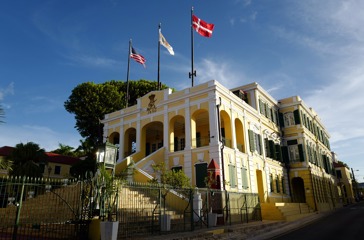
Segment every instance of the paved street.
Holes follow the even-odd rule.
[[[360,203],[348,206],[341,209],[337,210],[332,214],[327,215],[316,221],[299,229],[280,236],[271,239],[282,240],[289,240],[293,239],[297,240],[304,239],[316,240],[333,239],[337,240],[342,239],[348,240],[355,239],[364,239],[364,202],[360,202]]]

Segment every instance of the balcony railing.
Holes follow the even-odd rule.
[[[197,148],[200,147],[208,146],[210,141],[209,137],[199,137],[201,138],[196,138],[192,139],[192,146],[196,146]]]
[[[231,148],[232,147],[231,140],[232,139],[227,139],[223,137],[222,139],[224,146]]]

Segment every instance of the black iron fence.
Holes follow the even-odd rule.
[[[116,189],[117,201],[113,219],[119,221],[118,239],[138,237],[187,231],[221,225],[227,225],[261,220],[259,199],[257,194],[236,193],[207,189],[170,189],[165,186],[125,182],[118,185]],[[89,225],[92,219],[104,219],[100,213],[99,207],[100,203],[95,199],[99,190],[93,179],[86,180],[72,179],[57,179],[14,177],[0,178],[0,239],[88,239]]]
[[[13,177],[0,178],[0,239],[81,239],[87,234],[88,230],[87,214],[84,213],[86,209],[83,205],[85,197],[84,191],[87,189],[86,182],[64,179],[60,180],[41,178]]]

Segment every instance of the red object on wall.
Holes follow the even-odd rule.
[[[214,159],[213,158],[207,168],[209,183],[211,184],[210,187],[212,189],[221,189],[221,174],[219,165],[218,165]]]

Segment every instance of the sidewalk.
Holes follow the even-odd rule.
[[[266,220],[255,222],[240,224],[231,225],[225,226],[219,226],[212,228],[208,228],[196,230],[192,232],[182,232],[178,233],[164,234],[156,236],[149,236],[145,239],[150,239],[154,240],[158,239],[169,240],[183,240],[206,239],[215,239],[228,240],[232,239],[241,240],[245,239],[254,240],[259,240],[270,239],[274,237],[301,227],[326,215],[328,213],[315,213],[311,215],[300,219],[295,221],[272,221]]]

